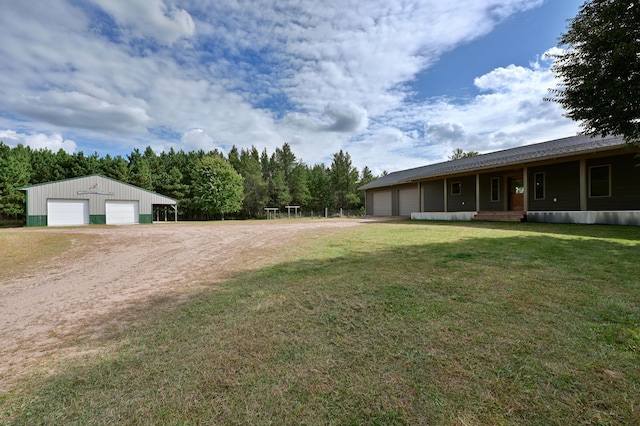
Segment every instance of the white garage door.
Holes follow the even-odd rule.
[[[399,197],[399,212],[400,216],[410,216],[412,212],[419,212],[419,193],[417,188],[413,189],[409,189],[399,190],[398,199]]]
[[[47,200],[47,224],[50,226],[62,226],[85,225],[89,225],[89,200]]]
[[[385,191],[383,192],[373,192],[373,215],[378,216],[392,216],[392,200],[391,191]]]
[[[138,201],[114,201],[108,200],[105,205],[106,215],[106,224],[135,224],[139,223],[139,206]]]

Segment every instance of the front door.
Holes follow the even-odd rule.
[[[524,194],[525,190],[524,185],[524,180],[522,176],[515,176],[508,179],[509,191],[509,200],[508,198],[509,206],[509,210],[514,211],[524,211]]]

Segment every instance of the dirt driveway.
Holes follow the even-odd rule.
[[[51,361],[72,357],[92,349],[89,341],[109,329],[122,328],[139,318],[146,305],[162,300],[178,303],[192,293],[212,285],[238,272],[254,269],[282,260],[284,248],[370,222],[365,219],[330,219],[326,220],[279,220],[275,221],[160,224],[141,226],[26,229],[25,232],[52,232],[91,236],[91,244],[77,242],[70,251],[0,285],[0,391],[8,389],[22,374],[55,365]]]

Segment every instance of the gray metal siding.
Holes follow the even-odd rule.
[[[580,210],[580,161],[572,161],[563,163],[549,165],[538,167],[532,167],[528,169],[528,211],[565,211]],[[535,200],[535,180],[534,178],[536,173],[544,173],[545,187],[544,199],[540,200]]]
[[[442,180],[433,181],[425,182],[422,184],[423,188],[424,198],[424,212],[444,212],[444,181]]]
[[[417,184],[408,187],[400,188],[398,192],[398,208],[400,216],[410,216],[414,212],[419,212],[420,208],[419,193],[419,189]]]
[[[157,194],[120,182],[96,175],[31,186],[27,190],[27,201],[29,209],[28,215],[33,216],[47,215],[47,199],[89,199],[89,215],[105,215],[105,200],[131,201],[136,200],[140,202],[140,214],[152,214],[152,204],[176,204],[176,200]],[[98,194],[78,194],[78,191],[86,191],[95,186],[96,191],[112,193],[114,195]]]
[[[587,163],[587,180],[589,175],[588,171],[589,167],[601,165],[611,165],[611,175],[610,179],[611,189],[611,197],[594,198],[589,197],[587,201],[588,210],[640,210],[640,167],[636,167],[640,162],[640,158],[633,154],[614,156],[588,160]],[[590,182],[586,182],[587,188]]]

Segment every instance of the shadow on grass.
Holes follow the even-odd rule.
[[[604,225],[564,224],[524,222],[493,222],[471,221],[434,221],[403,219],[394,219],[386,221],[372,222],[371,224],[375,223],[393,225],[407,225],[420,227],[429,226],[441,226],[454,228],[486,229],[490,229],[510,231],[524,231],[545,234],[553,234],[571,236],[579,236],[591,238],[606,238],[621,239],[640,242],[640,227],[634,226],[610,225]]]
[[[411,221],[402,231],[388,235],[384,249],[362,232],[349,242],[324,241],[324,245],[345,244],[349,255],[332,256],[320,250],[316,256],[283,263],[238,276],[187,299],[162,298],[97,319],[91,327],[103,336],[90,344],[110,350],[100,355],[74,360],[49,377],[35,378],[20,391],[0,399],[0,414],[11,423],[156,423],[265,424],[532,424],[639,423],[640,415],[632,397],[640,390],[640,299],[638,246],[600,239],[598,230],[580,231],[581,238],[560,239],[548,234],[511,236],[509,230],[528,231],[529,226],[492,224],[488,228],[504,232],[504,237],[466,237],[457,241],[419,243]],[[131,327],[116,330],[103,326],[129,317]],[[436,224],[453,229],[477,224]]]

